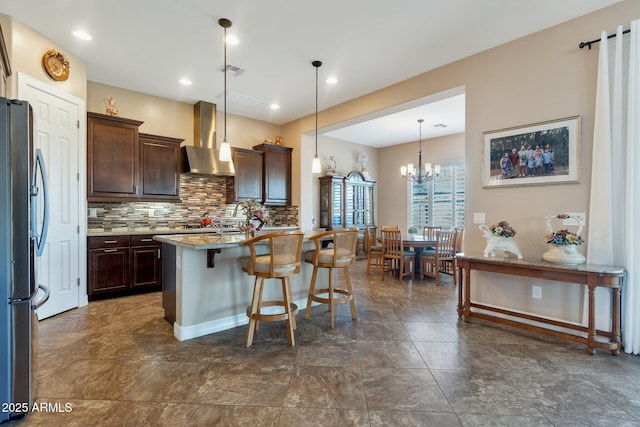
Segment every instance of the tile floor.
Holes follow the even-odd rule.
[[[351,321],[348,304],[339,306],[335,329],[330,331],[327,307],[314,307],[311,320],[303,320],[303,312],[298,313],[297,346],[288,348],[284,324],[263,324],[250,349],[244,346],[246,326],[184,342],[175,341],[170,325],[164,321],[159,293],[95,302],[39,323],[37,373],[37,401],[60,411],[33,413],[16,426],[429,426],[640,426],[640,358],[623,354],[619,358],[602,351],[595,356],[588,356],[583,346],[474,319],[469,325],[458,320],[456,312],[456,290],[449,277],[437,288],[433,281],[379,280],[377,274],[366,278],[363,260],[352,267],[359,321]]]

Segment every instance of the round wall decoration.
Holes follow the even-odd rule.
[[[54,49],[50,49],[42,56],[42,64],[48,75],[53,79],[57,81],[66,81],[69,75],[69,62],[62,53],[58,52]]]

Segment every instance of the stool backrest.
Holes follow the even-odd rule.
[[[289,270],[293,268],[293,273],[300,273],[301,257],[304,233],[298,229],[294,231],[281,231],[271,232],[254,237],[244,242],[249,247],[251,254],[247,268],[250,275],[253,274],[253,266],[257,257],[256,244],[260,242],[268,243],[269,247],[270,263],[270,272],[272,275],[279,270]]]
[[[358,229],[337,229],[333,230],[334,234],[333,242],[334,246],[334,264],[338,262],[341,259],[350,258],[355,262],[358,237]]]

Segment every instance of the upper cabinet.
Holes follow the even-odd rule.
[[[263,162],[263,203],[266,205],[273,205],[286,206],[291,204],[291,174],[292,148],[282,146],[267,144],[261,144],[253,147],[254,150],[262,151],[264,153]]]
[[[232,148],[232,159],[235,171],[235,176],[227,177],[226,182],[226,203],[233,203],[244,200],[255,199],[259,201],[263,198],[263,152],[255,150],[251,150],[238,148]]]
[[[180,174],[181,157],[180,145],[183,140],[179,139],[161,136],[145,134],[140,133],[139,138],[140,160],[140,178],[139,182],[140,190],[140,197],[146,199],[179,200]]]
[[[87,201],[133,201],[144,199],[174,201],[179,200],[180,153],[180,144],[183,140],[139,133],[137,128],[144,122],[135,120],[89,112],[87,124]]]

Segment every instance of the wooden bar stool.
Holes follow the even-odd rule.
[[[259,327],[259,321],[286,321],[289,345],[295,346],[294,331],[296,327],[295,316],[297,312],[297,306],[292,302],[290,281],[289,277],[300,272],[302,246],[304,234],[301,230],[287,231],[273,232],[254,237],[243,243],[249,247],[251,256],[243,262],[242,270],[251,275],[256,276],[251,304],[247,309],[247,315],[250,319],[247,334],[246,347],[251,346],[254,333]],[[279,278],[282,286],[282,300],[276,301],[262,301],[262,297],[265,278]],[[261,313],[262,307],[281,306],[285,310],[281,313]],[[269,253],[259,255],[256,249],[256,244],[269,250]]]
[[[330,328],[334,328],[335,304],[350,303],[352,319],[357,320],[357,314],[348,266],[356,262],[357,229],[335,229],[313,235],[310,239],[314,241],[316,247],[315,251],[309,251],[305,253],[305,261],[314,265],[305,315],[308,320],[310,316],[311,305],[313,301],[328,304],[330,315]],[[318,268],[329,268],[328,288],[316,289],[316,282]],[[334,287],[334,268],[343,268],[346,282],[346,289]],[[321,248],[321,240],[333,239],[333,248]],[[328,297],[321,297],[325,293]]]

